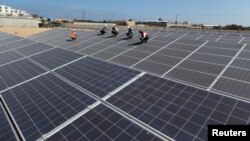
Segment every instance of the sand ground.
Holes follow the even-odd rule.
[[[11,34],[13,34],[17,36],[24,37],[28,36],[42,32],[47,31],[52,29],[50,28],[36,28],[20,27],[0,27],[0,32],[5,32]]]

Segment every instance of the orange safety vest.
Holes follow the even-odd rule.
[[[76,33],[75,32],[71,32],[70,34],[70,38],[76,38]]]

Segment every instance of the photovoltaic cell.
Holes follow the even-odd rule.
[[[67,120],[83,110],[88,106],[94,103],[95,100],[63,81],[56,77],[51,74],[47,74],[29,82],[23,84],[19,86],[7,91],[2,94],[3,99],[9,108],[12,114],[24,137],[28,141],[33,141],[39,138],[44,134],[49,132]]]
[[[14,51],[7,51],[9,52],[0,53],[0,65],[1,65],[14,61],[18,59],[23,58],[23,57]]]
[[[32,55],[36,53],[43,52],[41,51],[47,50],[52,48],[51,46],[40,43],[36,43],[38,44],[34,44],[23,47],[16,50],[17,51],[25,55],[26,56]]]
[[[17,138],[16,140],[15,135],[8,121],[6,116],[5,116],[1,103],[0,106],[0,140],[3,141],[17,141]]]
[[[85,89],[100,97],[103,97],[110,92],[114,90],[128,81],[137,75],[140,72],[126,68],[108,63],[95,59],[93,59],[88,57],[83,59],[82,59],[55,71],[57,73],[69,80],[75,83]]]
[[[164,79],[146,74],[128,86],[111,97],[107,101],[117,107],[141,121],[149,125],[157,130],[174,139],[180,141],[203,140],[207,140],[207,125],[226,124],[241,124],[245,125],[249,124],[250,110],[250,104],[248,103],[209,92],[205,91]]]
[[[55,140],[59,141],[63,140],[67,141],[86,140],[84,141],[102,140],[106,140],[127,141],[131,140],[150,141],[160,141],[160,139],[153,135],[148,132],[132,122],[110,109],[103,105],[99,105],[99,106],[91,110],[75,121],[71,124],[67,126],[46,140],[49,141],[55,141]]]
[[[41,74],[45,72],[45,70],[34,64],[28,60],[26,59],[22,59],[24,60],[17,61],[0,67],[0,75],[2,78],[4,83],[9,87],[10,87],[17,84],[32,78]]]
[[[79,58],[83,56],[72,52],[70,52],[59,48],[55,48],[57,49],[50,50],[37,55],[31,57],[31,58],[39,63],[44,66],[50,69],[53,69],[60,66],[70,62]]]

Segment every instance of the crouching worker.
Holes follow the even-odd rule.
[[[149,37],[147,33],[143,31],[140,30],[139,32],[141,36],[140,40],[142,40],[140,41],[144,43],[148,41]]]
[[[129,26],[128,27],[127,37],[129,38],[132,38],[133,36],[133,31],[131,27]]]
[[[73,40],[77,39],[77,34],[75,28],[70,34],[70,38]]]

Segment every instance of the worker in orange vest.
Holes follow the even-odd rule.
[[[77,34],[75,29],[73,29],[73,30],[70,34],[70,38],[73,40],[77,39]]]

